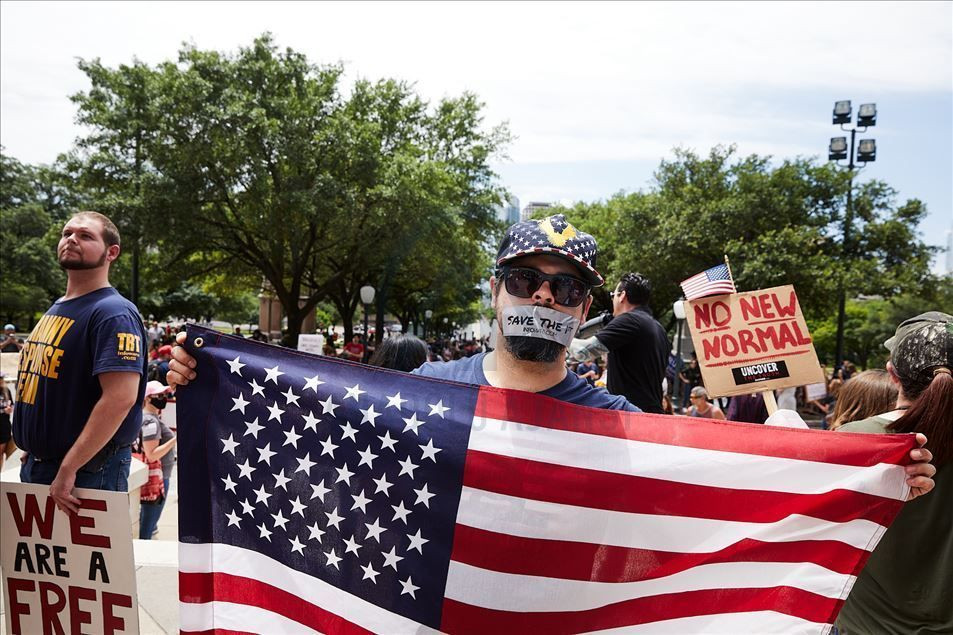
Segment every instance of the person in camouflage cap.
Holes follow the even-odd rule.
[[[845,425],[838,430],[849,432],[913,432],[925,435],[936,467],[934,492],[906,504],[873,553],[857,579],[837,619],[837,625],[842,634],[869,633],[953,633],[953,604],[950,600],[950,563],[953,557],[953,507],[950,503],[953,489],[953,403],[953,356],[953,316],[939,312],[928,312],[904,321],[885,345],[892,354],[886,368],[899,391],[895,410]]]

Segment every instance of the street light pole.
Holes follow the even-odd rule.
[[[683,300],[679,299],[673,304],[673,313],[677,320],[677,327],[676,364],[673,395],[673,402],[676,408],[675,413],[680,412],[683,405],[682,400],[681,372],[683,363],[682,356],[682,329],[686,315]]]
[[[848,180],[848,187],[843,231],[842,252],[842,262],[846,262],[851,252],[850,247],[850,234],[852,227],[852,185],[855,167],[854,160],[854,152],[856,131],[854,127],[851,131],[851,137],[849,149]],[[844,353],[844,333],[846,313],[846,290],[843,278],[843,270],[839,282],[838,313],[834,367],[843,363]]]
[[[829,149],[829,160],[837,161],[848,158],[848,187],[844,219],[841,255],[841,269],[838,282],[838,312],[835,359],[834,364],[835,368],[844,362],[844,329],[846,310],[846,288],[843,269],[852,253],[851,236],[853,217],[852,201],[853,179],[856,167],[855,160],[855,146],[858,127],[862,133],[876,124],[876,104],[862,104],[858,111],[857,126],[850,129],[850,142],[844,137],[831,138]],[[851,120],[851,106],[849,100],[835,102],[832,123],[839,124],[842,130],[847,131],[843,124],[849,124]],[[857,155],[862,165],[875,160],[876,152],[875,139],[861,140]]]
[[[375,294],[375,288],[369,285],[365,285],[360,290],[360,295],[363,306],[363,340],[364,350],[361,362],[366,363],[368,359],[368,332],[369,328],[368,321],[368,307],[373,302]]]

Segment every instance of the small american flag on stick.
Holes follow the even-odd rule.
[[[726,262],[712,267],[681,282],[680,285],[683,290],[686,300],[691,300],[712,295],[735,293],[736,291],[726,257]]]

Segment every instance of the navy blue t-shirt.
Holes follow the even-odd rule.
[[[110,286],[73,299],[56,301],[32,331],[20,355],[17,389],[17,402],[14,414],[14,437],[19,447],[40,459],[62,459],[77,439],[102,393],[97,375],[107,372],[134,372],[140,375],[137,401],[123,421],[112,440],[119,445],[127,445],[137,438],[141,422],[141,409],[146,379],[145,330],[135,306]]]
[[[642,412],[639,408],[628,402],[624,397],[610,394],[604,389],[590,386],[587,381],[573,373],[567,372],[566,377],[556,385],[538,393],[550,397],[574,404],[603,409]],[[483,371],[483,360],[487,353],[480,353],[467,358],[446,362],[428,362],[411,372],[418,375],[480,385],[490,385]]]

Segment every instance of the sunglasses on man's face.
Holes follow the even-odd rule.
[[[568,307],[575,307],[580,305],[589,293],[591,287],[581,280],[572,276],[564,274],[545,274],[535,269],[524,267],[503,267],[498,277],[502,277],[506,291],[511,295],[521,298],[530,298],[545,282],[549,283],[551,292],[556,303]]]

